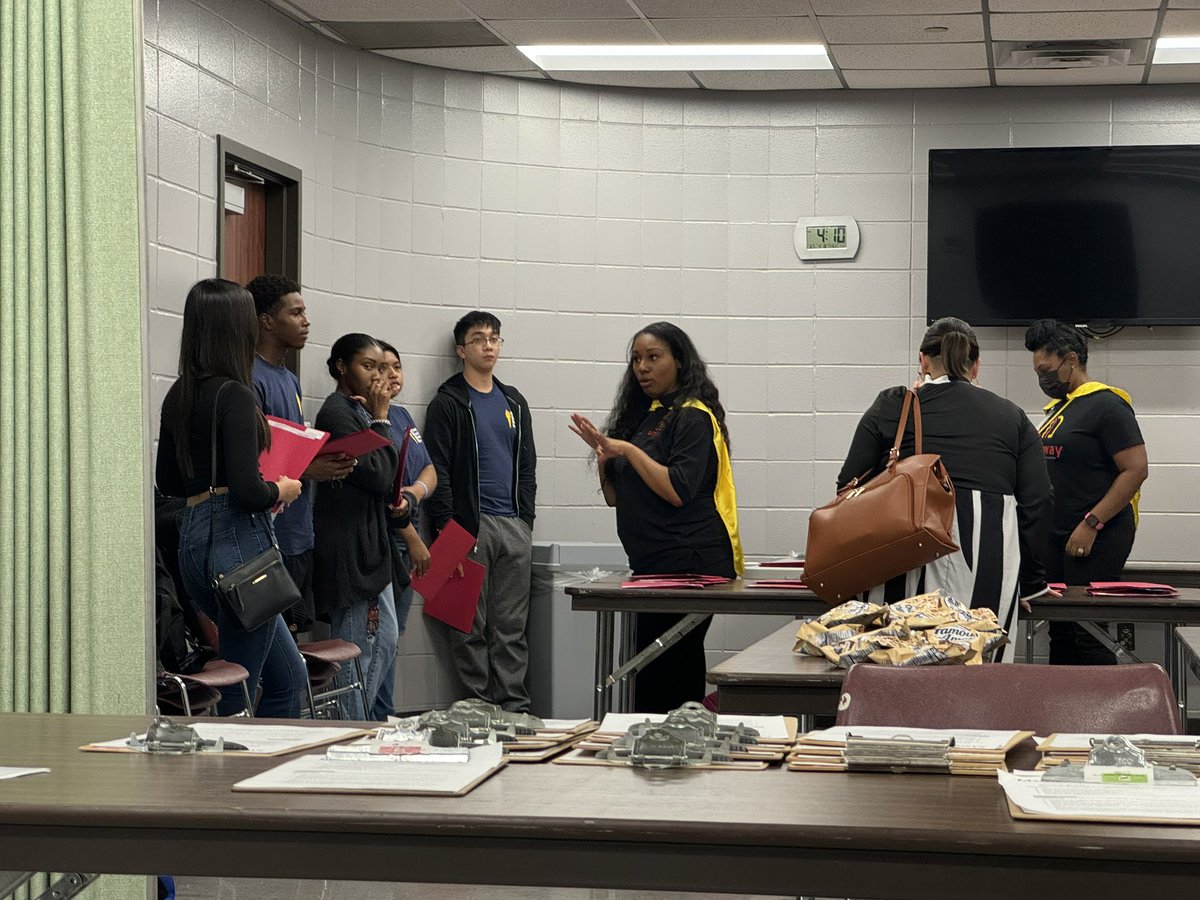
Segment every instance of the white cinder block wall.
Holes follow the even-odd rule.
[[[155,414],[176,367],[180,311],[189,284],[215,272],[216,134],[222,134],[303,170],[303,283],[314,326],[301,368],[306,404],[312,415],[332,387],[323,365],[330,343],[345,331],[364,330],[392,340],[406,356],[405,400],[419,421],[435,387],[454,370],[450,329],[462,311],[482,306],[501,316],[506,343],[499,377],[520,386],[533,406],[540,470],[536,540],[615,541],[612,513],[600,502],[581,442],[565,428],[572,410],[603,417],[613,397],[628,340],[642,323],[668,318],[688,330],[711,365],[729,415],[744,541],[749,555],[775,555],[802,548],[807,512],[828,496],[857,418],[881,387],[911,381],[925,313],[926,151],[932,147],[1200,143],[1200,87],[1184,85],[1099,88],[777,93],[652,92],[562,85],[413,66],[332,44],[254,0],[145,0],[145,120],[151,361]],[[1091,373],[1132,392],[1153,462],[1134,559],[1191,562],[1199,542],[1200,328],[1131,328],[1093,349]],[[982,383],[1035,413],[1042,401],[1017,329],[984,329]],[[863,228],[859,257],[845,264],[804,265],[791,248],[794,221],[815,213],[854,214]],[[454,692],[417,613],[404,640],[398,703],[416,707],[444,701]],[[777,621],[734,619],[715,622],[708,641],[715,658],[772,629]]]

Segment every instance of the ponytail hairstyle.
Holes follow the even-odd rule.
[[[969,382],[972,378],[972,370],[979,357],[979,346],[975,332],[967,322],[955,317],[942,317],[930,325],[920,345],[920,352],[933,359],[937,359],[951,380]]]
[[[604,428],[605,433],[610,437],[627,440],[633,436],[648,410],[651,402],[638,383],[630,360],[634,341],[643,334],[649,334],[666,344],[679,367],[676,399],[669,417],[688,400],[699,400],[712,411],[727,446],[731,446],[725,418],[725,411],[719,399],[719,392],[709,373],[706,365],[690,337],[676,325],[664,321],[648,325],[637,332],[630,341],[626,356],[627,362],[624,375],[619,385],[614,404]]]
[[[1076,352],[1080,367],[1086,370],[1088,355],[1087,337],[1077,328],[1053,319],[1042,319],[1035,322],[1028,327],[1024,337],[1024,344],[1027,351],[1034,352],[1040,350],[1062,358],[1071,352]]]
[[[202,379],[213,376],[223,376],[247,387],[251,387],[254,355],[258,332],[255,302],[250,292],[233,281],[217,278],[209,278],[196,282],[189,291],[185,302],[179,357],[179,401],[172,427],[176,441],[177,461],[181,469],[189,478],[195,474],[188,423],[195,412]],[[258,414],[258,445],[261,450],[270,446],[270,430],[260,410]]]
[[[337,368],[337,363],[341,362],[348,367],[359,353],[368,348],[382,348],[381,343],[375,338],[363,333],[350,333],[342,336],[335,341],[331,348],[331,354],[327,361],[327,366],[330,376],[341,385],[342,375]]]

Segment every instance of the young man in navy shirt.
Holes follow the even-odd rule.
[[[488,312],[474,311],[462,317],[454,328],[455,351],[464,369],[443,383],[428,407],[424,437],[437,474],[437,486],[426,504],[433,527],[439,532],[451,518],[478,539],[472,558],[487,568],[470,635],[450,629],[449,636],[457,671],[470,695],[493,702],[510,711],[529,711],[529,696],[524,684],[528,662],[526,631],[529,603],[531,548],[536,496],[536,459],[529,406],[521,393],[492,375],[501,352],[500,320]]]
[[[259,275],[246,286],[254,298],[258,319],[259,333],[253,370],[253,385],[263,413],[304,426],[300,382],[296,374],[284,365],[286,352],[302,350],[307,340],[309,325],[300,284],[281,275]],[[282,510],[275,518],[274,528],[285,566],[300,590],[302,600],[283,614],[293,634],[310,630],[314,618],[312,584],[313,500],[312,482],[342,479],[354,468],[355,458],[343,455],[317,456],[302,475],[306,485],[299,499]]]

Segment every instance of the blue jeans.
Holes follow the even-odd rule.
[[[343,717],[359,720],[370,718],[383,721],[375,716],[376,705],[381,683],[389,667],[394,671],[396,649],[398,640],[393,588],[390,582],[377,598],[379,612],[377,629],[373,635],[369,633],[368,623],[369,611],[374,602],[360,602],[330,614],[330,637],[352,642],[362,650],[360,661],[365,681],[368,712],[361,709],[361,700],[356,693],[341,696]],[[339,683],[347,683],[352,673],[346,670],[339,678]]]
[[[211,573],[229,571],[263,552],[272,542],[271,520],[266,512],[250,513],[230,507],[228,495],[218,495],[187,509],[180,534],[179,557],[183,583],[189,599],[218,626],[221,658],[242,665],[249,673],[247,686],[252,699],[261,684],[262,696],[256,713],[258,717],[295,718],[300,716],[301,700],[307,680],[306,666],[282,617],[278,615],[253,631],[246,631],[212,587]],[[243,709],[244,701],[240,687],[222,688],[222,699],[217,707],[219,715],[231,715]],[[212,557],[208,560],[208,544],[210,529],[215,536]]]
[[[394,696],[397,656],[393,654],[389,665],[381,676],[375,701],[373,705],[370,718],[377,721],[386,721],[387,717],[395,713]],[[410,583],[395,593],[395,582],[392,589],[395,594],[395,613],[397,624],[397,635],[398,639],[404,635],[406,628],[406,623],[413,601],[413,590]],[[393,545],[400,558],[403,569],[407,572],[411,565],[407,546],[400,540],[393,537]]]

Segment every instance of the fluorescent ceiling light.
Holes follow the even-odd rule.
[[[1153,64],[1191,64],[1200,63],[1200,36],[1181,36],[1179,37],[1163,37],[1156,40]]]
[[[823,44],[687,44],[665,45],[650,44],[646,45],[524,45],[516,48],[541,68],[548,71],[711,71],[734,70],[798,70],[833,69]]]

